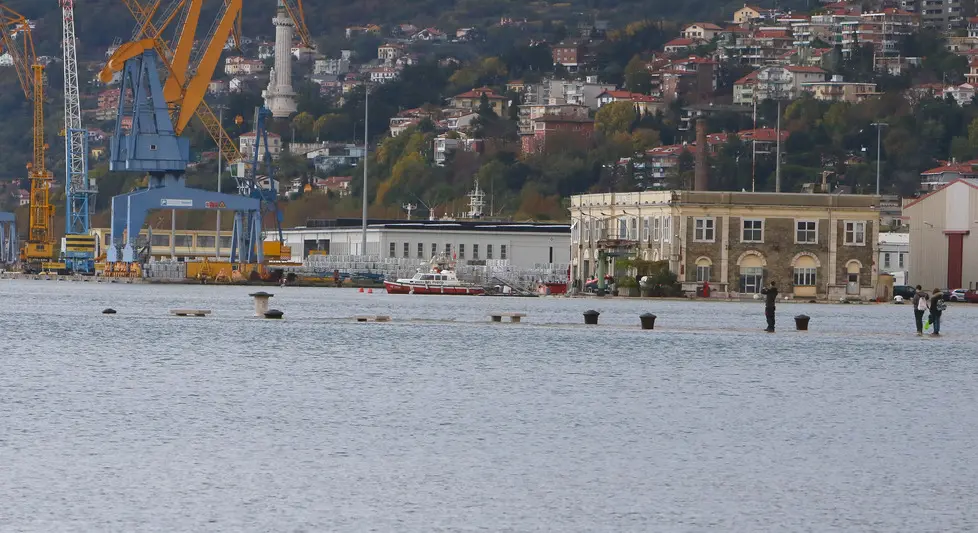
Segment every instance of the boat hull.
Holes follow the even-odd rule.
[[[398,282],[385,281],[384,285],[389,294],[424,294],[447,295],[483,295],[485,291],[482,287],[472,286],[439,286],[416,284],[418,285]]]

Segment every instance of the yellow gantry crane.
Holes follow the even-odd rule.
[[[0,4],[0,53],[6,52],[10,55],[22,89],[27,99],[33,103],[33,161],[27,165],[30,184],[29,227],[28,238],[21,251],[21,260],[27,269],[45,268],[44,263],[51,261],[58,253],[53,231],[53,209],[49,200],[50,188],[53,182],[53,175],[46,167],[46,151],[48,147],[45,142],[43,105],[44,99],[44,66],[40,64],[35,52],[30,24],[22,15]]]

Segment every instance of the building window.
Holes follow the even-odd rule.
[[[501,245],[500,248],[500,259],[502,260],[506,260],[507,258],[507,245]]]
[[[898,257],[898,268],[903,269],[905,266],[905,254],[899,252]]]
[[[451,257],[451,251],[452,247],[451,243],[446,243],[445,245],[444,252],[445,256],[450,257]]]
[[[404,242],[406,243],[403,243],[403,256],[404,258],[408,258],[410,254],[410,247],[408,242]]]
[[[710,281],[712,262],[706,258],[700,258],[696,263],[696,281],[699,283],[704,283]]]
[[[463,244],[459,244],[458,247],[458,259],[464,259],[465,257],[465,245]]]
[[[151,238],[151,246],[170,246],[170,236],[165,234],[153,234]]]
[[[623,217],[618,219],[618,226],[617,239],[627,239],[627,219]]]
[[[584,227],[583,231],[584,235],[584,241],[588,243],[591,239],[591,220],[584,220]]]
[[[661,217],[655,217],[653,224],[653,237],[652,235],[653,242],[659,242],[662,236],[663,220]]]
[[[491,260],[492,258],[493,260],[493,245],[491,244],[487,244],[486,249],[486,258]]]
[[[749,294],[755,294],[759,293],[763,285],[763,267],[741,267],[740,272],[740,280],[741,292]]]
[[[796,221],[796,244],[817,244],[817,221]]]
[[[662,218],[662,240],[667,243],[670,243],[672,234],[671,225],[671,216],[667,216]]]
[[[885,253],[884,252],[883,263],[883,267],[886,268],[890,268],[891,266],[891,255],[889,252]]]
[[[696,218],[694,224],[694,241],[701,242],[715,242],[715,219],[711,218]]]
[[[192,247],[192,240],[193,240],[191,235],[176,235],[174,238],[174,247],[187,248]]]
[[[628,235],[628,239],[633,241],[638,239],[638,218],[633,216],[630,220],[630,223]]]
[[[479,259],[479,245],[477,244],[473,244],[472,253],[472,259],[477,260]]]
[[[742,222],[742,242],[753,242],[758,243],[763,242],[763,220],[757,219],[744,219]]]
[[[215,248],[216,238],[215,236],[201,235],[197,235],[197,247],[200,248],[211,249]]]
[[[650,217],[644,217],[643,224],[641,236],[641,240],[644,242],[650,242],[651,238]]]
[[[864,246],[866,242],[865,236],[866,228],[866,223],[862,221],[850,221],[845,223],[845,245],[853,245]]]
[[[229,249],[232,245],[232,237],[230,236],[222,236],[220,239],[220,244],[221,248],[225,249]]]
[[[572,243],[576,243],[580,242],[580,221],[574,221],[571,227],[572,239]]]
[[[431,257],[433,258],[437,256],[437,243],[432,243],[431,246]]]
[[[423,259],[424,257],[424,248],[423,243],[418,243],[417,250],[417,258],[419,259]]]
[[[816,268],[812,267],[802,267],[794,269],[794,286],[816,286]]]
[[[396,243],[394,242],[390,242],[389,245],[389,257],[393,258],[396,257]]]

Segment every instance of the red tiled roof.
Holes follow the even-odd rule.
[[[486,87],[482,87],[455,96],[454,98],[468,99],[481,98],[484,94],[489,100],[495,99],[504,100],[505,97],[495,94],[492,89]]]
[[[921,173],[922,176],[937,175],[947,173],[957,173],[969,175],[978,176],[978,173],[971,164],[963,163],[965,164],[958,164],[946,165],[927,170]]]
[[[761,142],[776,142],[777,138],[777,130],[773,128],[759,128],[752,130],[744,130],[737,133],[738,136],[743,140],[755,140]],[[790,132],[786,130],[781,130],[781,141],[784,142],[790,137]]]
[[[758,71],[755,71],[748,74],[735,82],[735,85],[756,84],[757,80]]]
[[[686,38],[677,38],[665,43],[664,47],[687,46],[692,46],[695,40]]]

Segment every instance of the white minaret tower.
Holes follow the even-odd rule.
[[[275,60],[274,67],[270,73],[269,85],[263,93],[265,104],[275,118],[285,118],[296,112],[295,93],[291,84],[292,68],[291,53],[294,31],[294,24],[281,1],[279,0],[277,15],[272,21],[276,28],[275,51]]]

